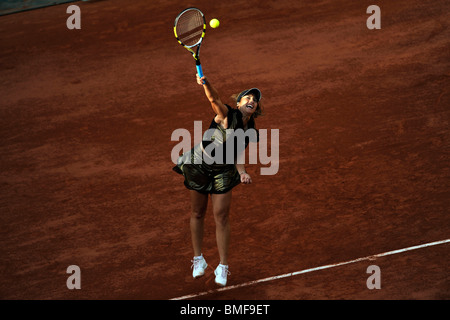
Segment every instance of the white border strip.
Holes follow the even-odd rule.
[[[340,266],[354,263],[367,260],[372,260],[376,258],[381,257],[392,255],[409,251],[423,248],[442,244],[449,243],[450,239],[445,240],[437,241],[420,245],[408,247],[403,249],[400,249],[378,254],[343,262],[312,268],[285,274],[269,277],[262,279],[246,282],[244,283],[207,291],[194,294],[187,295],[175,298],[169,300],[183,300],[202,296],[218,292],[225,291],[248,286],[253,285],[259,283],[271,281],[283,278],[290,277],[320,270],[332,268]]]

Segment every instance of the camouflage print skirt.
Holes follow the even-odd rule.
[[[176,172],[183,175],[185,179],[184,184],[188,189],[197,191],[206,194],[221,194],[227,192],[240,183],[240,176],[236,168],[235,164],[208,164],[204,157],[208,157],[202,150],[201,143],[179,157],[176,166],[172,169]]]

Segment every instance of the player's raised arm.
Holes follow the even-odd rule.
[[[222,102],[216,89],[211,85],[206,77],[200,77],[197,73],[196,78],[197,76],[197,82],[198,84],[203,86],[206,96],[210,102],[214,112],[215,112],[217,116],[216,118],[216,122],[220,123],[224,119],[225,119],[228,113],[228,109]]]

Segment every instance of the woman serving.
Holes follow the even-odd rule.
[[[232,193],[232,189],[240,183],[248,184],[252,182],[250,175],[245,170],[245,165],[237,160],[241,155],[235,153],[231,156],[234,161],[225,161],[230,159],[230,154],[226,155],[226,150],[231,150],[225,147],[230,129],[241,129],[245,131],[252,129],[256,132],[254,142],[258,141],[258,133],[255,127],[255,118],[262,113],[261,102],[262,95],[259,89],[255,88],[245,90],[236,95],[232,96],[236,104],[236,109],[222,102],[216,89],[211,85],[206,77],[200,77],[197,73],[197,83],[202,86],[215,114],[209,129],[205,134],[202,142],[189,151],[180,156],[174,170],[184,176],[184,184],[190,191],[191,210],[190,225],[194,257],[192,261],[193,277],[197,278],[203,276],[208,265],[202,253],[202,248],[204,229],[204,219],[210,193],[216,227],[216,240],[220,258],[220,262],[215,271],[215,282],[221,286],[225,286],[227,282],[228,268],[228,252],[230,233],[229,215]],[[213,161],[219,159],[213,152],[221,147],[224,161]],[[250,139],[245,140],[245,148],[250,140]],[[214,147],[211,152],[211,142]]]

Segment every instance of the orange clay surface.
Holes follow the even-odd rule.
[[[179,127],[193,131],[195,120],[202,121],[205,130],[214,115],[201,87],[196,83],[194,59],[173,38],[173,20],[184,7],[197,6],[205,13],[207,21],[217,17],[222,24],[216,30],[208,27],[201,51],[203,70],[226,104],[232,94],[249,87],[259,87],[264,95],[265,115],[257,119],[258,129],[279,129],[279,172],[274,175],[260,175],[261,163],[246,166],[254,182],[234,188],[231,211],[230,286],[282,274],[450,238],[450,28],[450,2],[434,0],[376,0],[381,10],[381,30],[369,30],[366,26],[368,2],[362,1],[185,1],[110,0],[72,3],[81,8],[81,30],[69,30],[66,26],[68,4],[54,6],[0,17],[0,299],[166,299],[213,290],[201,299],[450,299],[450,245],[446,244],[217,293],[213,271],[219,261],[211,206],[205,220],[204,254],[209,264],[205,277],[193,281],[190,267],[193,254],[189,231],[190,201],[182,177],[172,171],[171,150],[179,141],[171,141],[171,133]],[[366,286],[368,265],[379,265],[382,275],[382,290],[369,290]],[[81,291],[66,288],[67,267],[74,264],[81,268]]]

